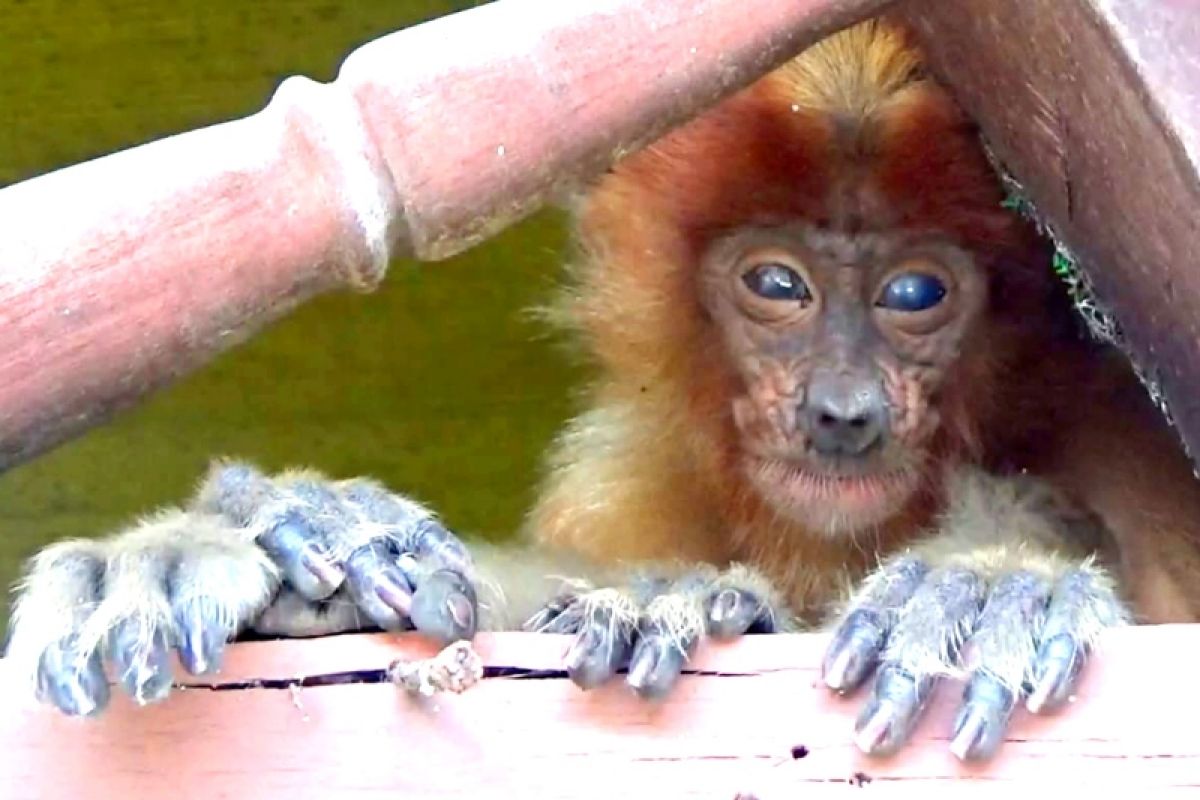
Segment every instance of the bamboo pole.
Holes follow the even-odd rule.
[[[284,81],[265,108],[252,116],[182,134],[51,173],[0,191],[0,470],[43,452],[195,369],[318,293],[340,288],[371,290],[395,257],[439,260],[473,246],[619,157],[767,71],[810,42],[879,8],[883,0],[594,0],[590,2],[498,1],[382,37],[352,52],[330,85],[295,76]]]
[[[1200,287],[1196,265],[1200,248],[1200,8],[1195,0],[910,0],[901,7],[924,43],[932,68],[980,125],[996,155],[1023,186],[1043,222],[1074,256],[1097,301],[1117,321],[1119,343],[1141,369],[1156,399],[1167,410],[1194,463],[1200,468]]]
[[[393,659],[430,657],[437,649],[416,635],[359,635],[233,645],[215,682],[178,691],[158,705],[141,709],[119,696],[98,719],[69,719],[16,695],[18,682],[0,662],[0,796],[8,800],[74,800],[100,798],[307,800],[386,798],[599,800],[612,797],[714,800],[842,797],[856,788],[897,797],[969,796],[1049,796],[1107,791],[1193,796],[1200,783],[1200,748],[1189,724],[1200,712],[1188,653],[1200,646],[1200,625],[1138,626],[1106,633],[1083,675],[1073,703],[1059,714],[1037,718],[1018,708],[998,757],[983,764],[963,764],[949,752],[948,738],[963,688],[958,680],[943,683],[908,747],[886,760],[864,756],[853,745],[853,724],[864,697],[837,698],[819,680],[825,634],[758,636],[702,648],[671,695],[659,704],[642,701],[619,682],[583,693],[560,672],[568,637],[515,633],[481,635],[474,643],[485,667],[483,680],[461,693],[419,698],[377,678]]]

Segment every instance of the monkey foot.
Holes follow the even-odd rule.
[[[641,696],[651,700],[665,696],[673,688],[690,656],[705,637],[730,638],[749,633],[772,633],[788,623],[766,580],[747,568],[737,567],[722,572],[701,569],[673,579],[638,577],[622,588],[589,589],[563,595],[547,605],[524,625],[527,630],[576,635],[564,659],[571,680],[586,690],[607,682],[621,670],[627,670],[626,683]]]
[[[1105,628],[1122,623],[1127,615],[1105,575],[1087,563],[1052,580],[1035,571],[1014,571],[995,576],[961,567],[934,568],[919,558],[903,557],[884,566],[868,583],[835,630],[823,664],[824,682],[833,690],[846,695],[860,687],[875,670],[875,685],[856,723],[856,743],[867,754],[888,755],[904,746],[941,678],[962,675],[967,685],[951,734],[951,751],[963,761],[991,758],[1001,744],[1014,708],[1022,701],[1031,713],[1049,713],[1062,707],[1069,698],[1096,636]]]
[[[64,542],[36,555],[18,595],[8,655],[41,698],[70,715],[93,715],[103,710],[111,697],[106,666],[122,689],[141,705],[160,701],[173,689],[172,652],[189,674],[216,672],[226,644],[245,629],[273,635],[312,635],[367,628],[416,629],[447,642],[471,638],[476,631],[477,605],[469,558],[463,545],[420,506],[365,480],[334,482],[309,474],[265,475],[245,465],[229,464],[213,469],[191,506],[164,511],[106,540]]]

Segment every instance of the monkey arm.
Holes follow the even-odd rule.
[[[1012,711],[1022,698],[1032,712],[1053,711],[1065,703],[1096,636],[1105,628],[1125,622],[1128,614],[1097,554],[1105,534],[1095,521],[1062,500],[1046,483],[1028,478],[1002,478],[966,470],[947,481],[949,505],[934,534],[888,560],[863,583],[842,614],[824,663],[825,682],[844,694],[861,687],[874,667],[878,670],[874,687],[856,726],[859,747],[871,753],[889,753],[902,746],[941,677],[964,677],[968,685],[953,733],[952,750],[962,758],[987,758],[999,746]]]

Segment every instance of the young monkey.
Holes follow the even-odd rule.
[[[586,411],[569,425],[550,454],[548,475],[522,545],[466,548],[424,508],[367,480],[330,481],[308,472],[269,477],[243,464],[218,464],[187,507],[163,512],[110,539],[58,543],[34,557],[16,605],[11,650],[44,698],[70,714],[95,714],[109,698],[106,661],[125,690],[144,703],[168,694],[170,649],[195,673],[216,669],[223,645],[242,631],[306,635],[367,627],[415,628],[447,640],[514,626],[576,635],[565,665],[580,686],[595,686],[625,669],[630,686],[650,698],[667,692],[702,638],[832,625],[823,678],[832,691],[852,692],[876,676],[855,731],[868,753],[891,753],[904,743],[940,678],[961,674],[968,683],[950,747],[962,759],[993,754],[1018,702],[1039,713],[1063,706],[1098,632],[1126,621],[1194,620],[1200,604],[1200,489],[1181,450],[1122,357],[1083,338],[1053,277],[1045,245],[1009,210],[972,126],[942,87],[923,73],[920,54],[900,27],[876,20],[842,31],[617,166],[592,186],[575,207],[582,256],[552,317],[572,331],[599,367]]]

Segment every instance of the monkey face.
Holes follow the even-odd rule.
[[[941,420],[938,410],[940,392],[960,353],[961,346],[986,306],[987,281],[971,254],[940,235],[901,231],[850,234],[800,226],[742,229],[714,243],[702,267],[702,303],[719,330],[739,383],[731,408],[741,465],[752,485],[772,507],[810,528],[831,533],[874,525],[898,511],[920,487]]]

